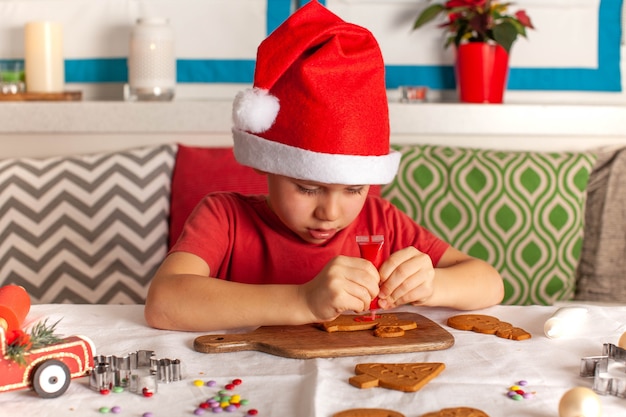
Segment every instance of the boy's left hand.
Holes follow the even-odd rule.
[[[384,309],[388,309],[406,304],[422,304],[432,296],[435,273],[431,258],[426,254],[419,251],[413,247],[408,247],[392,254],[380,267],[381,284],[379,296],[379,306]]]

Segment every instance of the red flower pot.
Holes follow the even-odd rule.
[[[458,95],[461,102],[472,103],[502,103],[508,75],[508,54],[501,45],[478,42],[459,45],[456,51],[456,64],[455,69]]]

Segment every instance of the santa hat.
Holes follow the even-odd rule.
[[[253,88],[237,94],[233,106],[233,132],[235,157],[240,163],[267,172],[304,180],[333,184],[359,185],[364,184],[385,184],[391,182],[396,175],[401,155],[389,148],[389,118],[384,76],[384,65],[379,46],[372,34],[364,28],[344,21],[314,0],[300,8],[262,42],[258,49]]]

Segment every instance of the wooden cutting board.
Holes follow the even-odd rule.
[[[398,319],[415,321],[418,329],[408,330],[402,337],[384,338],[374,336],[372,330],[330,333],[314,325],[288,326],[265,326],[248,333],[238,334],[219,334],[199,336],[194,341],[194,349],[199,352],[208,353],[218,353],[253,350],[284,357],[302,359],[313,358],[402,353],[439,350],[447,349],[454,344],[454,337],[439,325],[426,317],[415,313],[393,313]]]

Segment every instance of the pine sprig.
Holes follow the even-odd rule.
[[[47,324],[48,318],[42,322],[39,322],[32,327],[30,337],[32,345],[32,349],[35,349],[47,346],[53,344],[61,342],[62,339],[55,334],[56,327],[60,321],[60,319],[53,324],[49,326]]]
[[[26,366],[28,363],[25,356],[33,349],[36,349],[51,345],[62,341],[62,339],[55,334],[56,327],[60,320],[49,326],[47,319],[42,322],[39,322],[32,327],[30,335],[20,330],[15,331],[14,338],[7,346],[7,354],[10,359],[22,366]]]

